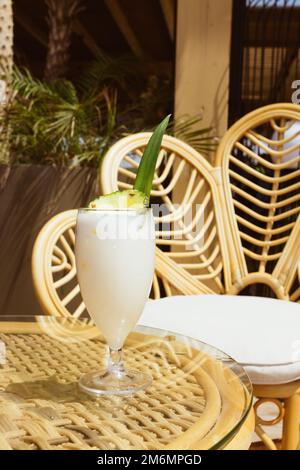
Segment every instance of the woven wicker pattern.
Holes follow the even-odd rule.
[[[79,318],[85,311],[85,307],[80,296],[79,287],[76,278],[76,269],[74,249],[75,245],[75,223],[70,221],[70,227],[64,227],[64,232],[60,234],[57,234],[57,239],[53,247],[51,262],[52,281],[62,306],[64,307],[69,306],[73,310],[71,315],[75,318]]]
[[[229,166],[228,170],[233,203],[239,227],[239,232],[243,247],[243,251],[248,265],[252,271],[272,271],[276,262],[280,257],[293,229],[300,210],[300,186],[298,165],[293,168],[296,163],[300,162],[300,156],[289,161],[284,161],[290,150],[283,147],[288,143],[294,151],[300,152],[300,141],[298,142],[298,128],[293,130],[291,136],[285,137],[287,131],[293,129],[295,121],[287,121],[281,117],[279,125],[272,119],[263,124],[264,134],[271,135],[275,133],[276,137],[272,140],[256,130],[248,130],[239,141],[235,142],[232,153],[229,157]],[[248,166],[242,159],[248,159]],[[249,235],[247,228],[254,233]],[[257,261],[251,265],[250,260]],[[292,145],[296,137],[297,143]],[[249,208],[251,202],[253,207]]]
[[[32,266],[33,279],[38,298],[43,309],[48,314],[58,316],[81,318],[88,316],[87,312],[80,293],[80,289],[78,284],[74,250],[75,246],[75,230],[77,211],[73,210],[66,211],[55,216],[45,225],[37,238],[33,249]]]
[[[235,295],[248,285],[258,283],[269,285],[278,298],[288,299],[299,302],[300,298],[300,215],[300,140],[298,128],[300,120],[299,106],[289,104],[279,104],[265,107],[248,114],[228,130],[220,144],[217,155],[216,167],[212,167],[205,159],[189,146],[170,136],[165,136],[158,160],[152,194],[152,203],[164,204],[163,213],[157,214],[157,245],[156,268],[151,296],[155,298],[177,294],[229,293]],[[74,252],[74,232],[76,211],[66,211],[50,220],[41,231],[34,246],[32,264],[34,285],[44,312],[52,315],[81,317],[87,315],[77,282]],[[101,174],[103,191],[108,192],[132,186],[143,150],[151,134],[141,133],[122,139],[113,146],[104,158]],[[201,209],[191,213],[188,223],[185,217],[195,204],[201,204]]]
[[[224,370],[222,363],[217,362],[200,352],[192,350],[189,346],[178,343],[172,338],[163,339],[137,334],[132,334],[125,347],[125,357],[128,367],[137,368],[151,373],[154,382],[148,390],[127,398],[113,397],[91,398],[79,391],[76,384],[80,375],[88,370],[99,368],[104,357],[104,345],[100,337],[95,338],[95,329],[86,327],[88,339],[81,335],[70,335],[71,328],[58,326],[51,320],[47,323],[44,319],[40,328],[47,329],[47,335],[33,326],[25,333],[1,333],[0,338],[6,345],[6,364],[0,367],[0,449],[152,449],[199,445],[210,446],[226,435],[239,420],[245,407],[245,392],[239,379],[230,370]],[[216,432],[210,431],[215,426]]]
[[[156,242],[159,249],[158,255],[157,274],[162,278],[162,282],[154,281],[154,297],[158,299],[162,295],[171,295],[179,291],[184,294],[207,293],[224,293],[226,289],[226,284],[229,280],[229,272],[224,278],[222,270],[227,270],[227,258],[224,254],[225,246],[225,240],[222,225],[219,219],[220,213],[215,209],[219,207],[218,193],[213,176],[213,169],[201,155],[189,146],[175,138],[164,136],[162,148],[158,157],[151,196],[157,228],[156,233]],[[106,155],[101,171],[102,185],[104,193],[108,193],[118,189],[127,189],[132,187],[143,151],[150,137],[150,133],[142,133],[124,138],[115,144]],[[160,212],[156,212],[155,204],[160,205]],[[182,278],[181,287],[178,282],[178,277]],[[198,203],[198,210],[194,209]]]
[[[226,208],[230,226],[231,235],[228,239],[237,262],[232,259],[234,289],[240,290],[244,286],[251,283],[259,282],[268,284],[279,298],[288,298],[291,294],[291,300],[299,300],[299,288],[298,265],[300,257],[300,244],[299,240],[300,226],[300,112],[298,106],[285,104],[267,106],[249,114],[234,125],[225,135],[218,151],[217,163],[222,167],[223,184]]]

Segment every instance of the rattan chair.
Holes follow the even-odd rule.
[[[232,285],[228,292],[236,294],[249,285],[259,283],[268,285],[273,291],[277,298],[295,301],[300,301],[299,267],[300,256],[300,106],[292,104],[274,104],[253,111],[234,124],[226,133],[219,146],[216,159],[216,166],[220,168],[222,185],[223,220],[226,225],[226,233],[231,263]]]
[[[162,146],[158,159],[151,195],[157,225],[156,236],[157,251],[156,262],[156,275],[154,281],[154,298],[158,298],[162,295],[183,294],[194,294],[225,293],[231,285],[230,268],[229,264],[218,188],[215,182],[215,170],[199,153],[183,142],[170,136],[164,136]],[[102,189],[104,194],[120,189],[126,189],[132,187],[141,156],[151,133],[140,133],[123,138],[112,147],[105,156],[101,170]],[[193,212],[190,208],[199,203],[199,210]],[[156,213],[155,207],[160,207],[160,212]],[[197,231],[199,224],[202,228]]]
[[[300,109],[298,105],[281,103],[260,108],[246,115],[232,126],[224,136],[219,146],[216,159],[216,166],[220,169],[223,210],[223,219],[230,256],[232,283],[228,293],[237,294],[251,284],[267,284],[278,298],[300,302],[300,119]],[[253,390],[259,399],[255,407],[271,398],[279,409],[278,417],[274,422],[279,421],[284,414],[282,448],[293,449],[299,444],[300,399],[300,381],[283,385],[256,385]],[[263,432],[259,424],[262,420],[258,419],[257,433],[264,438],[269,449],[275,446]]]
[[[157,298],[174,294],[225,293],[230,287],[230,268],[224,231],[221,216],[218,187],[215,185],[214,170],[207,161],[188,145],[170,136],[165,136],[158,161],[152,194],[153,201],[164,204],[164,211],[155,218],[158,225],[157,239],[156,270],[153,283],[152,298]],[[76,220],[76,210],[64,212],[55,216],[43,227],[34,244],[32,259],[33,280],[38,299],[45,313],[53,315],[71,315],[78,317],[86,314],[77,283],[74,253],[74,231]],[[102,188],[105,193],[132,186],[138,162],[143,150],[149,139],[150,133],[142,133],[127,137],[116,143],[107,154],[102,167]],[[182,219],[193,203],[201,204],[200,213],[190,215],[188,228],[183,225]],[[193,232],[197,223],[201,222],[203,217],[205,223],[197,237],[196,242]],[[184,196],[179,191],[177,198],[175,193],[179,187],[184,188]],[[187,242],[181,240],[183,231]],[[176,223],[176,230],[170,230]]]
[[[200,154],[187,145],[172,137],[165,136],[158,160],[151,201],[164,204],[163,214],[157,214],[157,247],[156,270],[153,285],[153,298],[178,294],[237,294],[246,286],[257,282],[267,284],[279,298],[296,300],[300,298],[299,281],[299,223],[297,202],[299,198],[299,181],[295,180],[300,173],[294,166],[299,160],[299,156],[287,161],[287,155],[300,147],[300,143],[285,151],[286,146],[293,140],[292,136],[284,138],[283,133],[292,130],[291,121],[300,122],[299,106],[294,105],[276,105],[266,107],[249,114],[234,125],[225,135],[218,150],[216,167],[212,167]],[[45,312],[49,314],[66,315],[74,313],[77,317],[85,314],[74,269],[74,260],[69,250],[74,240],[75,212],[67,212],[53,218],[42,230],[35,244],[33,255],[33,277],[39,300]],[[105,156],[101,171],[103,193],[131,187],[135,177],[138,163],[150,134],[143,133],[126,137],[115,144]],[[298,415],[300,411],[300,397],[296,394],[300,381],[282,385],[255,386],[255,393],[259,399],[257,407],[264,400],[273,401],[280,409],[279,417],[268,424],[275,424],[284,416],[283,448],[295,448],[299,439]],[[270,449],[275,446],[259,425],[263,422],[257,417],[257,432]],[[251,140],[261,144],[264,155],[255,154]],[[186,218],[190,205],[201,204],[200,210]],[[289,219],[286,224],[283,210],[286,206]],[[274,154],[271,145],[278,146]],[[65,249],[68,257],[62,256]],[[261,193],[265,198],[256,197]],[[292,164],[292,172],[287,171]],[[254,211],[255,201],[258,209]]]
[[[75,239],[76,209],[60,213],[51,218],[41,230],[34,244],[32,259],[32,266],[33,280],[38,299],[45,314],[50,315],[79,318],[84,317],[87,313],[81,297],[76,275],[76,269],[74,251]],[[239,431],[227,445],[225,450],[245,450],[249,448],[254,428],[254,413],[252,409]],[[169,294],[170,285],[176,285],[176,281],[172,281],[174,276],[172,265],[167,267],[164,258],[159,259],[159,249],[157,263],[160,267],[153,283],[153,295],[159,296],[160,292],[159,282],[162,282],[163,288]],[[196,292],[196,287],[193,291],[188,285],[189,277],[183,276],[180,286],[180,291],[185,293]],[[163,278],[158,279],[159,276],[169,276],[172,282],[163,283]],[[209,435],[204,440],[203,445],[209,445]],[[200,288],[201,292],[206,289],[205,284]],[[224,414],[229,413],[228,409],[223,409]],[[214,397],[208,389],[212,401]],[[228,427],[228,418],[225,423]]]
[[[170,239],[164,240],[165,232],[157,230],[157,284],[163,286],[165,291],[163,295],[184,294],[220,293],[237,294],[251,284],[267,284],[278,298],[297,301],[300,297],[299,271],[300,249],[300,184],[299,180],[300,118],[300,106],[288,104],[276,104],[259,109],[247,115],[228,130],[221,142],[217,153],[216,166],[212,167],[204,158],[188,146],[169,136],[165,136],[157,166],[152,195],[168,206],[168,218],[183,230],[179,233],[185,240],[176,240],[176,228],[168,232]],[[272,401],[279,409],[278,417],[267,422],[257,416],[256,432],[268,447],[274,449],[275,445],[263,430],[261,424],[273,425],[281,421],[284,415],[282,448],[295,448],[299,441],[300,396],[296,393],[300,385],[298,380],[288,384],[255,386],[255,392],[258,399],[255,410],[265,401]],[[143,133],[124,138],[112,147],[104,159],[101,176],[104,193],[132,186],[139,160],[150,134]],[[204,207],[203,230],[201,242],[194,244],[195,239],[178,214],[178,205],[184,207],[186,202],[201,203]]]
[[[53,217],[44,225],[35,241],[32,254],[32,270],[33,282],[38,300],[44,313],[49,315],[69,317],[71,315],[75,318],[79,318],[87,315],[86,309],[81,297],[76,272],[74,248],[75,244],[75,230],[77,210],[68,210],[60,213]]]

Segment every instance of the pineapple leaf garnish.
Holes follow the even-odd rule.
[[[171,115],[167,115],[163,120],[157,127],[153,133],[146,147],[141,160],[139,166],[137,174],[134,185],[134,189],[139,191],[145,194],[148,199],[150,198],[150,194],[155,171],[156,163],[161,146],[162,139],[168,125],[169,121]]]

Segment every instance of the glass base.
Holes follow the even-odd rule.
[[[151,384],[152,380],[151,376],[142,372],[130,370],[126,370],[119,373],[115,373],[107,371],[89,373],[82,376],[79,381],[79,386],[81,390],[93,396],[110,395],[124,395],[122,396],[131,395],[145,389]]]

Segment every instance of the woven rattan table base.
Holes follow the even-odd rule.
[[[130,397],[110,397],[92,398],[79,391],[77,383],[82,373],[102,367],[106,348],[101,338],[85,338],[43,332],[37,325],[27,326],[24,333],[19,323],[19,332],[0,333],[0,339],[6,346],[5,362],[0,368],[0,449],[147,449],[170,448],[201,448],[213,445],[232,427],[233,420],[238,421],[244,407],[245,395],[243,387],[237,378],[219,362],[170,338],[158,338],[135,333],[130,336],[125,348],[125,359],[128,367],[146,371],[152,375],[153,383],[147,390]]]

